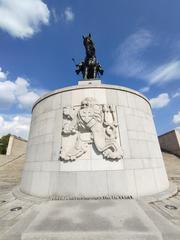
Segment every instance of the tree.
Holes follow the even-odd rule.
[[[9,139],[11,135],[9,134],[6,135],[1,137],[0,140],[0,154],[6,154],[7,147],[8,145]]]

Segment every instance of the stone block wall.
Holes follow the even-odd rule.
[[[160,146],[162,150],[169,152],[176,155],[180,157],[180,134],[179,130],[175,130],[177,129],[173,130],[162,135],[158,137],[159,139]]]
[[[9,141],[6,154],[7,156],[11,155],[12,156],[18,156],[26,153],[27,144],[27,140],[25,140],[19,137],[12,135],[11,135],[9,139]]]
[[[78,86],[60,89],[46,95],[36,102],[33,109],[30,132],[27,151],[27,156],[20,188],[25,193],[41,197],[64,196],[70,197],[75,196],[90,197],[118,195],[131,195],[136,198],[161,192],[167,189],[169,185],[156,132],[149,102],[143,95],[131,89],[112,85],[96,84],[86,82]],[[106,159],[97,150],[93,144],[90,144],[85,154],[82,155],[73,161],[60,161],[59,158],[62,145],[63,111],[64,107],[80,107],[82,100],[88,97],[93,98],[97,100],[98,104],[113,105],[116,107],[116,111],[118,128],[118,140],[123,152],[123,158],[116,161],[112,159]]]

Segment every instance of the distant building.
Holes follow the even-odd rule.
[[[161,149],[170,153],[172,153],[180,157],[180,131],[178,129],[174,129],[174,130],[168,132],[164,134],[159,136],[159,141]]]
[[[9,139],[9,141],[7,149],[6,155],[12,155],[16,156],[26,153],[27,142],[28,141],[24,139],[13,135],[11,135]]]

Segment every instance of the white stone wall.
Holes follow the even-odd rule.
[[[84,196],[89,197],[111,195],[130,195],[137,197],[153,194],[166,190],[168,187],[168,181],[158,141],[150,106],[148,100],[138,92],[126,88],[109,85],[93,85],[93,81],[92,84],[66,88],[58,90],[47,95],[39,100],[35,105],[33,111],[27,153],[27,157],[20,188],[24,192],[33,195],[42,197],[57,196]],[[117,161],[110,161],[103,158],[102,154],[98,154],[92,144],[87,152],[79,158],[72,162],[63,162],[58,160],[61,145],[62,115],[63,107],[80,105],[82,100],[87,97],[92,97],[96,99],[99,104],[111,104],[116,105],[119,130],[119,141],[122,147],[124,154],[124,158]]]
[[[19,137],[12,135],[11,135],[9,139],[6,155],[17,156],[21,155],[26,153],[27,144],[27,140],[25,140]]]
[[[159,141],[161,149],[165,151],[169,152],[178,156],[180,156],[180,134],[178,130],[176,129],[159,136]]]

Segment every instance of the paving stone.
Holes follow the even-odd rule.
[[[67,239],[65,240],[74,239],[102,239],[104,240],[109,239],[130,240],[137,239],[151,240],[162,239],[160,232],[135,200],[83,200],[81,201],[50,201],[43,205],[40,212],[28,227],[24,233],[22,233],[22,240],[30,240],[34,239],[38,240],[42,239],[46,240]]]

